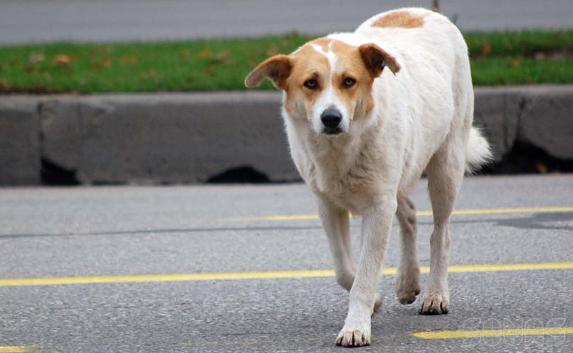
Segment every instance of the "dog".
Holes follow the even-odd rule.
[[[381,303],[377,288],[394,213],[401,227],[401,256],[396,296],[401,304],[412,304],[420,292],[420,272],[416,246],[416,219],[415,206],[407,196],[425,170],[432,207],[434,227],[430,242],[431,252],[429,284],[419,310],[419,314],[447,314],[450,302],[447,279],[448,253],[450,245],[450,217],[466,171],[473,171],[491,158],[488,142],[473,124],[474,97],[467,46],[458,28],[443,15],[422,8],[401,8],[376,15],[367,20],[352,33],[336,33],[310,41],[288,55],[275,55],[262,62],[246,76],[245,85],[250,88],[258,86],[264,79],[270,79],[275,87],[283,91],[282,111],[292,158],[299,173],[315,195],[322,224],[327,235],[334,262],[337,282],[349,292],[348,312],[342,329],[335,340],[339,346],[365,346],[371,343],[371,317]],[[358,263],[354,262],[350,249],[349,213],[362,216],[361,242]]]

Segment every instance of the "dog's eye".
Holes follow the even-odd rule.
[[[309,89],[314,90],[318,88],[318,81],[315,79],[309,79],[304,82],[304,86]]]
[[[349,88],[355,85],[356,84],[356,80],[354,78],[348,77],[343,80],[343,87],[345,88]]]

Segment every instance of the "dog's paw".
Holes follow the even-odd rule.
[[[447,314],[449,309],[448,308],[448,304],[449,306],[448,300],[445,295],[429,293],[427,293],[420,307],[419,313],[423,315],[432,315]]]
[[[358,347],[370,345],[371,336],[369,332],[363,332],[363,330],[356,329],[354,330],[349,330],[343,329],[338,335],[336,339],[336,345],[346,347]]]
[[[415,301],[417,296],[421,291],[419,282],[420,272],[418,266],[411,266],[403,271],[401,269],[399,276],[397,286],[397,297],[400,303],[404,305],[411,304]]]
[[[336,345],[346,347],[358,347],[370,345],[371,337],[371,318],[366,312],[366,306],[361,309],[359,307],[358,311],[349,311],[348,317],[346,318],[345,323],[342,329],[339,333],[336,339]]]
[[[420,287],[416,285],[417,286],[413,286],[405,288],[399,288],[397,295],[400,304],[404,305],[411,304],[415,301],[417,296],[420,292]]]

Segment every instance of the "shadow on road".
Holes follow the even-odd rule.
[[[103,231],[95,232],[46,233],[0,234],[0,239],[21,238],[48,237],[82,236],[137,235],[185,233],[212,232],[272,231],[313,230],[319,230],[323,228],[318,225],[285,226],[280,226],[268,225],[268,226],[222,227],[171,228],[136,230]],[[457,224],[468,224],[491,223],[500,226],[520,229],[563,230],[573,231],[573,226],[569,225],[556,225],[553,223],[570,222],[573,218],[573,213],[544,213],[540,214],[533,214],[527,217],[502,218],[470,220],[464,219],[453,220],[452,223]],[[427,220],[417,223],[421,225],[431,225],[432,221]],[[355,228],[359,227],[359,224],[352,224],[351,227]]]

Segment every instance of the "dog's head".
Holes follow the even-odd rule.
[[[400,70],[400,66],[394,56],[375,44],[367,43],[355,46],[334,38],[326,37],[310,41],[289,55],[274,55],[261,63],[245,78],[245,85],[250,88],[258,86],[265,78],[270,79],[275,86],[286,93],[284,108],[290,117],[294,119],[306,120],[317,134],[336,135],[341,133],[350,132],[351,126],[369,113],[373,107],[372,85],[375,79],[382,74],[383,68],[387,67],[395,74]]]

